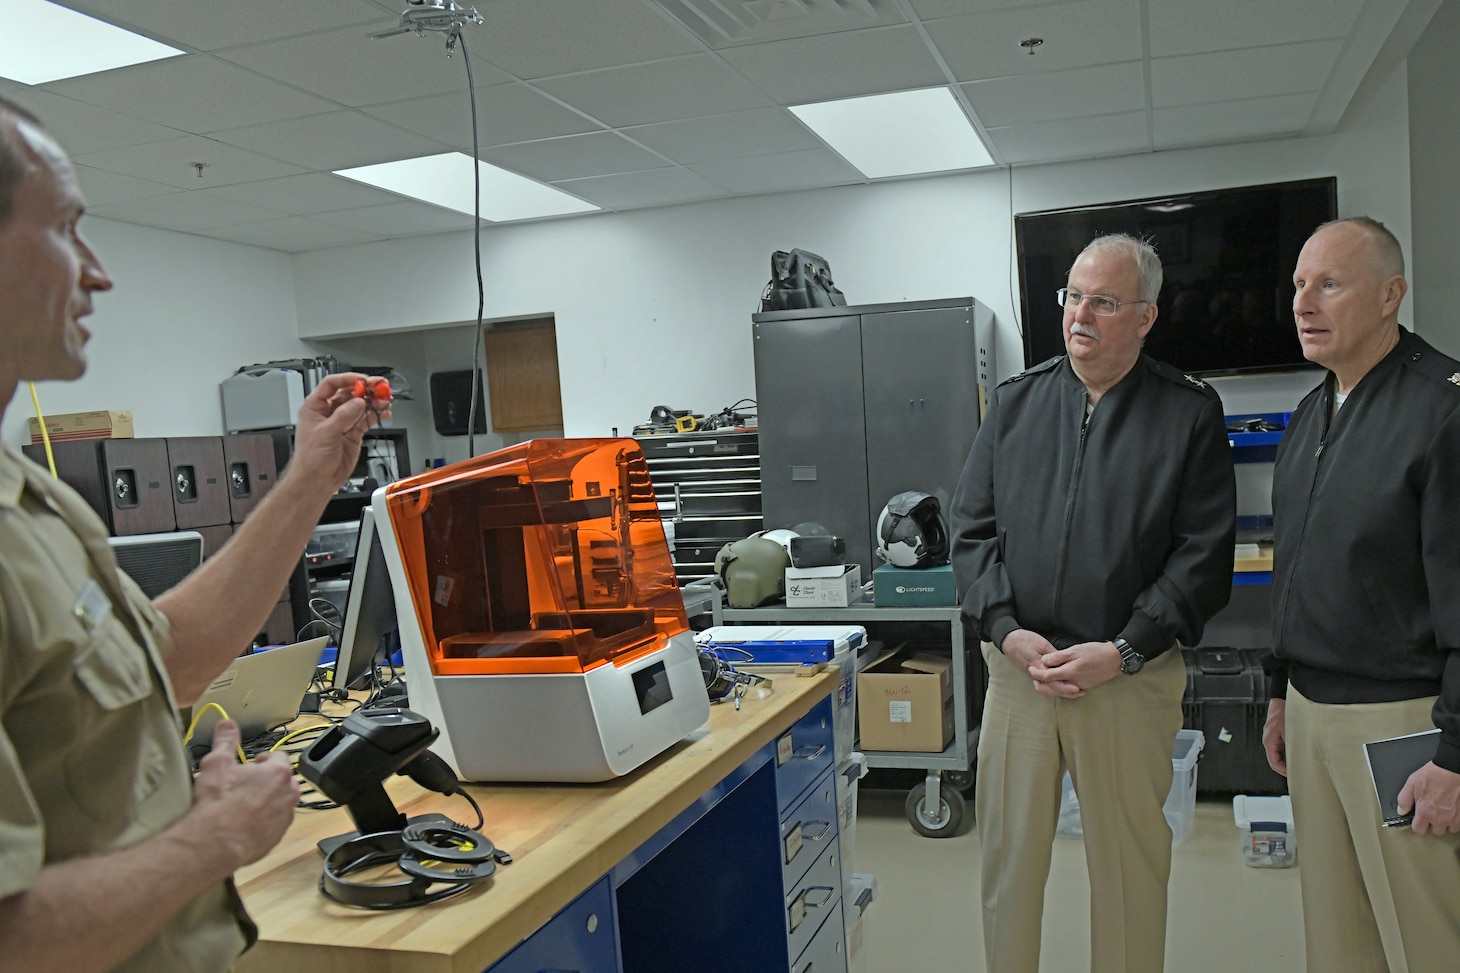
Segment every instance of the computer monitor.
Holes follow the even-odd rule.
[[[353,569],[346,601],[343,626],[332,685],[338,689],[364,688],[376,664],[395,649],[396,638],[390,638],[398,629],[392,586],[380,541],[375,529],[373,509],[367,505],[362,512]]]
[[[177,584],[200,565],[203,559],[204,538],[198,531],[177,531],[173,532],[120,536],[108,538],[121,570],[133,579],[149,598],[155,598]]]

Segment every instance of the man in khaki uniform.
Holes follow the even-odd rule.
[[[298,792],[285,759],[236,763],[237,725],[221,721],[195,782],[181,744],[175,708],[192,703],[261,626],[327,503],[357,461],[364,432],[375,419],[349,393],[355,374],[325,378],[300,409],[294,458],[286,474],[225,548],[185,581],[152,603],[116,567],[102,523],[78,496],[7,445],[0,444],[0,952],[6,968],[29,971],[225,971],[255,935],[229,878],[235,869],[263,857],[291,822]],[[0,416],[25,381],[76,379],[84,373],[92,297],[113,285],[76,226],[85,208],[74,171],[60,147],[29,114],[0,98]]]
[[[1061,774],[1068,769],[1079,800],[1091,889],[1091,973],[1162,973],[1172,837],[1162,809],[1173,779],[1172,750],[1181,723],[1186,671],[1175,642],[1198,643],[1205,623],[1230,597],[1235,524],[1235,479],[1220,398],[1209,386],[1143,354],[1142,342],[1155,323],[1163,270],[1151,245],[1125,235],[1099,236],[1076,258],[1059,293],[1066,353],[998,384],[952,500],[952,566],[963,596],[962,609],[984,642],[989,682],[979,741],[976,807],[980,843],[985,964],[988,973],[1039,973],[1042,913],[1060,802]]]
[[[1273,597],[1275,681],[1263,738],[1269,763],[1288,777],[1296,828],[1302,842],[1300,865],[1307,969],[1313,973],[1426,973],[1460,966],[1460,597],[1460,521],[1455,508],[1460,486],[1460,363],[1397,322],[1408,289],[1400,243],[1384,225],[1366,216],[1323,224],[1304,244],[1294,272],[1294,320],[1305,357],[1325,368],[1321,383],[1298,403],[1278,448],[1273,477],[1274,547]],[[1384,827],[1364,743],[1435,730],[1428,757],[1397,793],[1398,811],[1415,815],[1409,827]]]

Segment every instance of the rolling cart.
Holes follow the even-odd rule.
[[[859,624],[869,628],[869,637],[874,637],[873,628],[879,622],[940,622],[948,625],[954,697],[954,735],[951,744],[941,753],[865,751],[868,768],[925,769],[926,778],[910,790],[905,805],[906,814],[915,831],[927,837],[949,837],[958,831],[967,813],[963,792],[973,786],[979,726],[971,726],[968,693],[968,659],[959,607],[877,607],[865,600],[847,607],[797,608],[773,605],[750,609],[725,607],[722,592],[711,603],[714,624],[740,623],[755,624]]]

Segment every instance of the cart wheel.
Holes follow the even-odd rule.
[[[950,771],[943,774],[941,778],[966,795],[974,788],[976,781],[976,772],[971,769],[966,771]]]
[[[926,787],[926,781],[919,783],[910,790],[905,805],[905,812],[911,824],[918,833],[926,837],[938,838],[951,837],[961,825],[965,812],[965,802],[958,790],[945,782],[940,787],[940,797],[937,816],[930,816],[923,804]]]

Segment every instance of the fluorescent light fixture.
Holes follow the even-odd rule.
[[[36,85],[65,78],[80,76],[179,55],[185,52],[43,0],[0,0],[0,21],[5,25],[0,31],[0,75],[27,85]]]
[[[990,166],[994,162],[951,92],[945,87],[901,92],[790,107],[793,112],[824,141],[870,179]]]
[[[470,156],[456,152],[335,171],[337,175],[429,203],[473,215],[473,175]],[[481,218],[495,222],[504,222],[595,211],[601,208],[556,189],[478,160],[477,165],[481,178]]]

